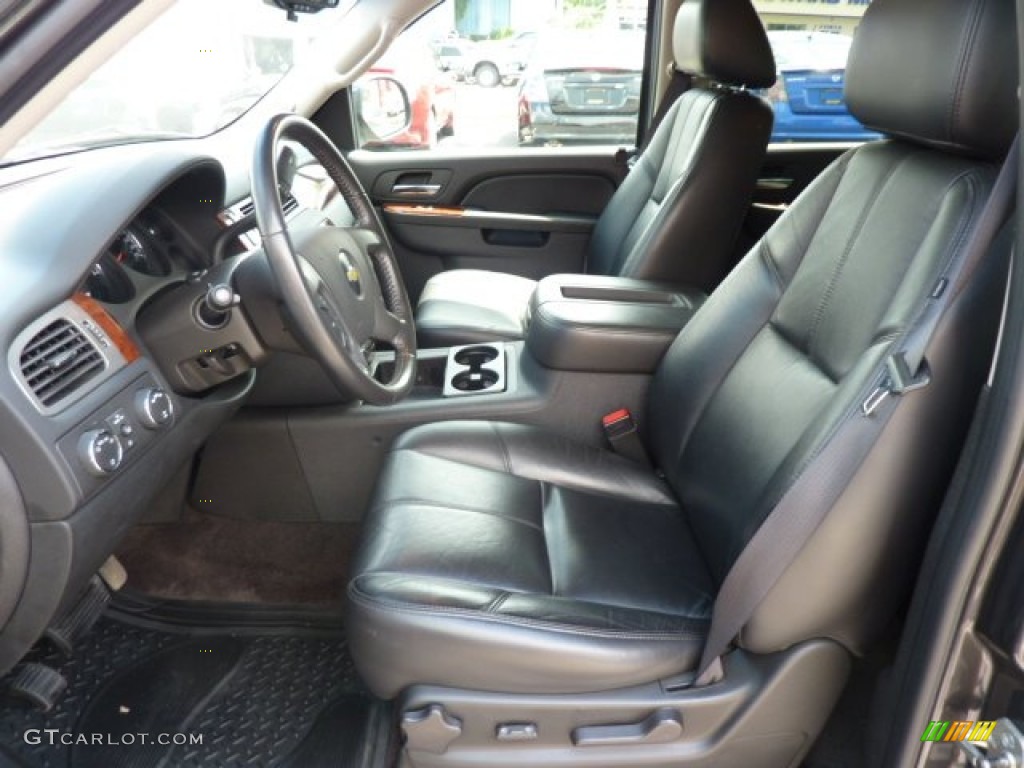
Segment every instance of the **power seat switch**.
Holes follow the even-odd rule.
[[[973,768],[1021,768],[1024,764],[1024,734],[1016,723],[1008,719],[999,719],[984,746],[984,751],[971,741],[960,741],[956,742],[967,758],[967,764]]]
[[[462,734],[462,724],[460,720],[448,714],[441,704],[432,704],[422,709],[404,713],[401,720],[401,728],[405,738],[405,745],[408,750],[441,755],[445,753],[452,742]]]
[[[499,724],[496,729],[496,739],[499,741],[535,741],[538,737],[538,729],[536,724],[531,722],[519,722],[517,723],[507,723]]]

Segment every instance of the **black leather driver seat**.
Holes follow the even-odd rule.
[[[588,246],[585,269],[588,274],[613,275],[684,285],[707,291],[718,283],[732,262],[734,244],[762,164],[773,121],[773,113],[765,100],[745,89],[769,87],[775,80],[774,58],[763,28],[749,0],[687,0],[678,12],[674,29],[674,55],[677,68],[708,82],[683,94],[666,114],[652,140],[598,219]],[[420,298],[415,318],[421,347],[428,348],[490,340],[523,338],[529,319],[529,302],[537,282],[520,276],[491,271],[460,269],[443,272],[429,279]]]
[[[849,109],[865,124],[895,137],[849,151],[829,167],[734,270],[676,338],[651,381],[642,429],[658,472],[540,427],[482,422],[439,423],[413,430],[398,440],[383,471],[349,589],[351,645],[358,667],[375,693],[387,699],[420,686],[502,693],[490,705],[497,713],[518,694],[543,711],[558,709],[546,695],[582,712],[579,696],[657,682],[692,669],[700,653],[714,596],[734,561],[801,469],[828,443],[841,419],[855,415],[878,384],[883,361],[914,320],[979,216],[1017,127],[1015,18],[1012,0],[874,0],[862,22],[847,71]],[[862,652],[892,615],[914,574],[913,564],[948,480],[990,357],[1001,301],[1007,247],[996,247],[954,296],[927,350],[931,385],[899,397],[870,451],[812,536],[739,634],[725,666],[724,691],[744,658],[767,658],[822,639],[851,653]],[[807,672],[801,695],[815,712],[832,704],[814,700],[823,677]],[[657,765],[750,765],[752,761],[697,761],[694,750]],[[756,765],[790,765],[802,742],[789,750]],[[628,758],[598,763],[590,751],[577,764],[628,765]]]

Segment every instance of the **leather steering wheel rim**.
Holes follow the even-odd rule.
[[[307,119],[289,113],[272,117],[257,138],[251,173],[252,195],[263,248],[287,312],[292,330],[309,354],[316,358],[338,388],[374,405],[392,404],[406,395],[415,381],[416,345],[413,311],[389,242],[378,215],[349,164],[327,136]],[[277,159],[282,140],[291,140],[305,147],[324,168],[355,217],[355,228],[319,227],[310,235],[309,255],[296,248],[284,214],[279,189]],[[385,342],[394,348],[394,368],[387,382],[377,381],[365,351],[369,340]],[[361,322],[353,322],[353,311],[358,311]]]

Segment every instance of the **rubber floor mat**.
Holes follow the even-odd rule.
[[[55,652],[36,653],[30,658],[57,667],[68,679],[69,688],[53,712],[43,714],[8,696],[0,701],[0,757],[22,768],[150,768],[179,765],[185,768],[279,766],[283,768],[330,765],[360,768],[374,764],[364,735],[377,709],[355,675],[343,636],[334,634],[326,636],[276,630],[272,633],[203,635],[156,630],[103,619],[70,660]]]

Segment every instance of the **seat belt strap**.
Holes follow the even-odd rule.
[[[693,81],[692,76],[680,71],[673,64],[670,65],[671,75],[669,82],[649,125],[643,140],[635,156],[639,156],[646,150],[658,128],[673,105],[682,95],[692,87]]]
[[[924,354],[946,310],[989,249],[1014,209],[1019,158],[1019,134],[1013,143],[990,194],[964,248],[950,262],[917,317],[887,359],[877,378],[878,384],[859,406],[846,413],[821,449],[806,465],[760,526],[727,573],[714,604],[708,636],[697,671],[694,686],[708,685],[722,677],[721,657],[805,545],[854,476],[893,412],[900,395],[927,385],[930,375]]]

